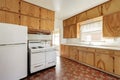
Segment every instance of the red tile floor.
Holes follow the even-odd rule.
[[[114,77],[102,72],[96,70],[89,67],[83,65],[71,60],[64,58],[62,58],[58,57],[57,59],[57,63],[56,67],[51,68],[46,70],[41,71],[33,75],[28,77],[25,79],[23,80],[119,80],[118,78]]]

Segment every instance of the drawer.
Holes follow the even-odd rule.
[[[32,54],[31,57],[30,61],[31,59],[31,65],[37,64],[43,62],[45,62],[45,53],[38,53],[36,54]]]
[[[115,55],[120,56],[120,50],[113,51],[115,52]]]
[[[87,48],[85,47],[78,47],[78,50],[82,50],[87,51]]]
[[[46,61],[46,68],[53,66],[57,65],[56,64],[56,60],[48,60],[50,61]]]
[[[39,71],[43,69],[45,69],[45,62],[37,64],[34,65],[31,65],[31,73],[33,73]]]

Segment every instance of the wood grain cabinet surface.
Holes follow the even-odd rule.
[[[20,21],[19,14],[9,12],[1,11],[0,12],[0,22],[6,23],[17,24],[19,25]]]
[[[87,18],[90,19],[98,17],[102,15],[102,11],[101,6],[98,6],[89,10],[87,10],[86,14],[87,12]]]
[[[20,7],[19,8],[20,0],[0,0],[0,8],[1,10],[5,10],[13,12],[19,13]]]
[[[65,45],[61,45],[61,55],[62,57],[69,58],[69,46]]]
[[[113,51],[106,50],[102,49],[97,49],[95,55],[95,66],[100,69],[113,73],[114,69],[114,58],[112,54],[113,54]]]
[[[44,8],[41,8],[40,11],[41,12],[40,15],[41,19],[48,19],[46,20],[50,19],[48,20],[54,20],[55,12]]]
[[[115,51],[114,62],[114,72],[115,74],[120,75],[120,51]]]
[[[103,14],[104,15],[110,14],[116,12],[120,11],[120,0],[111,0],[101,6],[104,8],[102,8]]]
[[[24,1],[21,1],[21,14],[23,14],[35,17],[39,17],[40,13],[39,9],[41,9],[39,7],[32,4],[28,3]]]
[[[87,20],[88,19],[87,14],[87,12],[83,12],[81,13],[75,16],[77,16],[77,22],[81,22]]]
[[[28,30],[34,30],[39,31],[40,27],[39,29],[39,19],[37,18],[35,18],[28,16],[21,15],[21,25],[28,26]]]
[[[106,15],[103,17],[103,36],[106,37],[120,37],[120,21],[119,23],[120,19],[120,12],[117,12],[112,14]]]

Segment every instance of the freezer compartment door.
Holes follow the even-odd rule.
[[[4,46],[0,46],[0,80],[18,80],[27,76],[27,45],[25,44],[21,44],[23,45],[12,45]]]
[[[10,24],[0,23],[0,44],[9,44],[22,43],[27,43],[27,27],[23,26],[16,25]]]

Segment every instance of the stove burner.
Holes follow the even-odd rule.
[[[39,48],[43,48],[45,47],[39,46],[37,47]]]
[[[37,49],[37,47],[32,47],[32,49]]]

